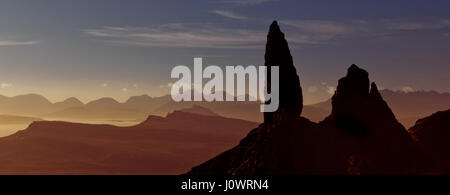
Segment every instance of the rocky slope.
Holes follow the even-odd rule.
[[[375,83],[372,83],[369,90],[369,83],[368,72],[353,65],[348,70],[347,75],[340,80],[335,94],[332,99],[332,114],[325,120],[319,124],[326,135],[331,137],[332,143],[329,147],[333,148],[333,153],[337,155],[337,159],[333,159],[340,167],[336,167],[341,173],[362,174],[404,174],[417,173],[425,170],[425,164],[424,157],[420,152],[405,129],[396,119],[394,115],[380,94]]]
[[[432,172],[437,173],[450,174],[450,110],[438,112],[430,116],[423,119],[418,120],[415,126],[408,130],[415,141],[423,152],[425,152],[429,158],[434,162]]]
[[[291,82],[299,79],[291,65],[291,56],[284,36],[279,30],[278,26],[275,21],[270,28],[266,52],[266,64],[273,64],[272,59],[267,56],[276,56],[277,62],[289,62],[280,65],[280,69],[286,66],[290,69],[289,73],[281,71],[280,77],[286,82],[281,83],[280,94],[284,95],[280,103],[280,110],[271,114],[266,114],[264,123],[252,131],[235,147],[200,165],[193,168],[188,174],[209,174],[222,175],[226,174],[241,175],[290,174],[407,174],[422,173],[426,171],[427,163],[424,156],[416,146],[404,127],[397,121],[394,115],[380,94],[375,84],[370,85],[368,72],[354,65],[349,68],[346,76],[339,80],[337,90],[332,99],[332,114],[320,123],[314,123],[300,116],[302,108],[301,90],[299,82]],[[272,54],[276,48],[276,55]]]

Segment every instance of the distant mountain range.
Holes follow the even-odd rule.
[[[140,124],[130,127],[118,127],[110,125],[93,125],[63,122],[55,122],[45,121],[32,123],[28,128],[8,137],[0,138],[0,174],[97,174],[101,173],[112,174],[179,174],[187,171],[191,167],[238,143],[239,138],[245,136],[249,130],[259,125],[253,122],[222,117],[205,108],[193,107],[190,111],[202,113],[196,114],[183,111],[176,111],[164,117],[150,116]]]
[[[13,97],[0,96],[0,113],[62,118],[143,119],[140,124],[129,127],[119,127],[111,125],[96,125],[62,122],[44,121],[34,122],[24,130],[0,139],[0,174],[174,174],[185,173],[193,175],[250,175],[339,174],[370,175],[446,174],[450,173],[450,121],[450,94],[420,91],[409,93],[386,90],[379,91],[375,83],[370,83],[368,72],[355,65],[349,67],[346,75],[339,80],[335,94],[330,100],[309,106],[304,106],[301,86],[287,42],[277,23],[273,21],[268,34],[265,58],[267,66],[280,66],[280,103],[277,112],[263,114],[259,112],[259,103],[251,102],[173,102],[169,96],[153,98],[145,95],[133,97],[122,104],[111,98],[102,98],[85,104],[74,98],[53,104],[41,96],[33,94]],[[23,118],[8,115],[3,117],[9,120],[41,120],[37,118]],[[410,130],[403,126],[412,126],[414,120],[420,118]],[[429,116],[423,117],[439,110],[446,110]],[[251,121],[264,121],[260,124]]]
[[[121,103],[111,98],[102,98],[84,104],[76,98],[69,98],[61,102],[52,103],[43,96],[35,94],[30,94],[11,97],[0,96],[0,114],[16,115],[21,116],[31,116],[55,119],[108,119],[112,120],[117,119],[134,119],[143,120],[149,115],[153,115],[164,116],[169,113],[177,110],[190,108],[195,105],[210,109],[223,116],[253,121],[262,121],[262,116],[259,110],[260,104],[253,102],[185,102],[173,102],[169,95],[158,97],[151,97],[147,95],[137,96],[130,97],[126,102]]]
[[[167,114],[176,110],[190,108],[195,105],[212,110],[216,113],[226,117],[235,118],[258,122],[263,122],[263,117],[259,110],[260,104],[255,102],[173,102],[169,95],[158,97],[151,97],[147,95],[137,96],[130,97],[126,102],[121,103],[111,98],[103,98],[89,102],[85,104],[75,98],[69,98],[61,102],[52,103],[42,96],[33,94],[12,97],[0,96],[0,114],[23,116],[29,116],[41,118],[62,119],[132,119],[143,120],[149,115],[165,116]],[[418,119],[428,116],[438,110],[445,110],[450,108],[450,93],[440,93],[433,91],[418,91],[405,93],[401,91],[383,90],[379,90],[382,96],[391,108],[399,121],[407,127],[413,126]],[[303,116],[313,121],[318,122],[324,120],[331,112],[331,99],[326,101],[312,105],[304,105],[302,117]]]

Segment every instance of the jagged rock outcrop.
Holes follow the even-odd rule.
[[[421,150],[433,161],[433,166],[429,173],[450,174],[450,110],[438,112],[430,116],[423,119],[418,120],[415,125],[409,131],[413,139],[418,145]]]
[[[280,88],[280,108],[277,112],[265,115],[265,123],[253,130],[241,141],[239,145],[192,169],[188,174],[238,175],[315,174],[407,174],[422,173],[426,170],[427,162],[405,129],[397,120],[389,107],[380,94],[375,83],[370,84],[368,72],[354,65],[349,68],[346,76],[340,80],[335,94],[332,99],[332,114],[321,123],[317,124],[299,116],[301,112],[301,89],[298,82],[292,81],[298,78],[292,65],[292,60],[283,35],[279,30],[278,25],[274,22],[269,33],[266,56],[266,66],[281,62],[288,65],[285,71],[281,71],[280,78],[284,78]]]
[[[353,64],[348,70],[347,76],[339,80],[337,89],[332,99],[332,114],[320,124],[321,128],[332,138],[330,149],[332,147],[337,156],[334,163],[338,172],[354,174],[403,174],[416,173],[424,170],[425,164],[424,157],[420,152],[405,129],[396,119],[393,113],[381,96],[375,83],[372,83],[369,91],[369,82],[368,73]]]
[[[367,123],[366,119],[369,119],[368,115],[369,105],[369,83],[368,72],[364,70],[359,68],[355,65],[352,65],[348,70],[347,76],[340,79],[338,83],[337,89],[332,99],[332,117],[334,117],[336,122],[336,126],[340,128],[344,128],[348,130],[355,135],[369,135],[368,128],[362,123]]]
[[[265,64],[268,68],[268,76],[270,73],[270,66],[279,66],[280,75],[279,79],[280,99],[279,109],[273,113],[265,113],[264,118],[265,123],[276,123],[291,116],[296,117],[300,116],[303,106],[302,90],[300,84],[299,78],[296,71],[287,41],[286,41],[284,33],[280,29],[279,24],[275,21],[271,24],[267,38],[265,58]],[[268,77],[267,84],[270,93],[272,83],[269,76]]]

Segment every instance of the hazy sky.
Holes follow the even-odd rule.
[[[450,92],[450,0],[421,1],[417,0],[374,1],[354,0],[316,0],[312,1],[290,0],[160,0],[1,0],[0,5],[0,94],[10,96],[19,94],[36,93],[46,96],[53,102],[74,96],[86,101],[109,95],[121,101],[132,95],[148,94],[155,97],[169,92],[171,68],[179,64],[193,66],[193,57],[203,57],[206,65],[263,65],[264,48],[267,30],[272,20],[278,20],[288,39],[304,91],[306,104],[328,98],[342,75],[353,62],[368,70],[372,81],[376,81],[382,88],[409,90],[425,89]]]

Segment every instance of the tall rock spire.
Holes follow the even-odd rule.
[[[267,39],[265,58],[265,66],[268,66],[268,70],[270,70],[270,66],[279,66],[280,76],[279,87],[280,97],[279,110],[273,113],[265,113],[264,118],[265,123],[271,123],[282,120],[285,118],[300,116],[303,106],[302,87],[301,89],[299,78],[296,71],[287,41],[284,34],[281,30],[276,20],[271,24]],[[271,88],[270,72],[268,71],[269,76],[267,82],[269,92]]]

